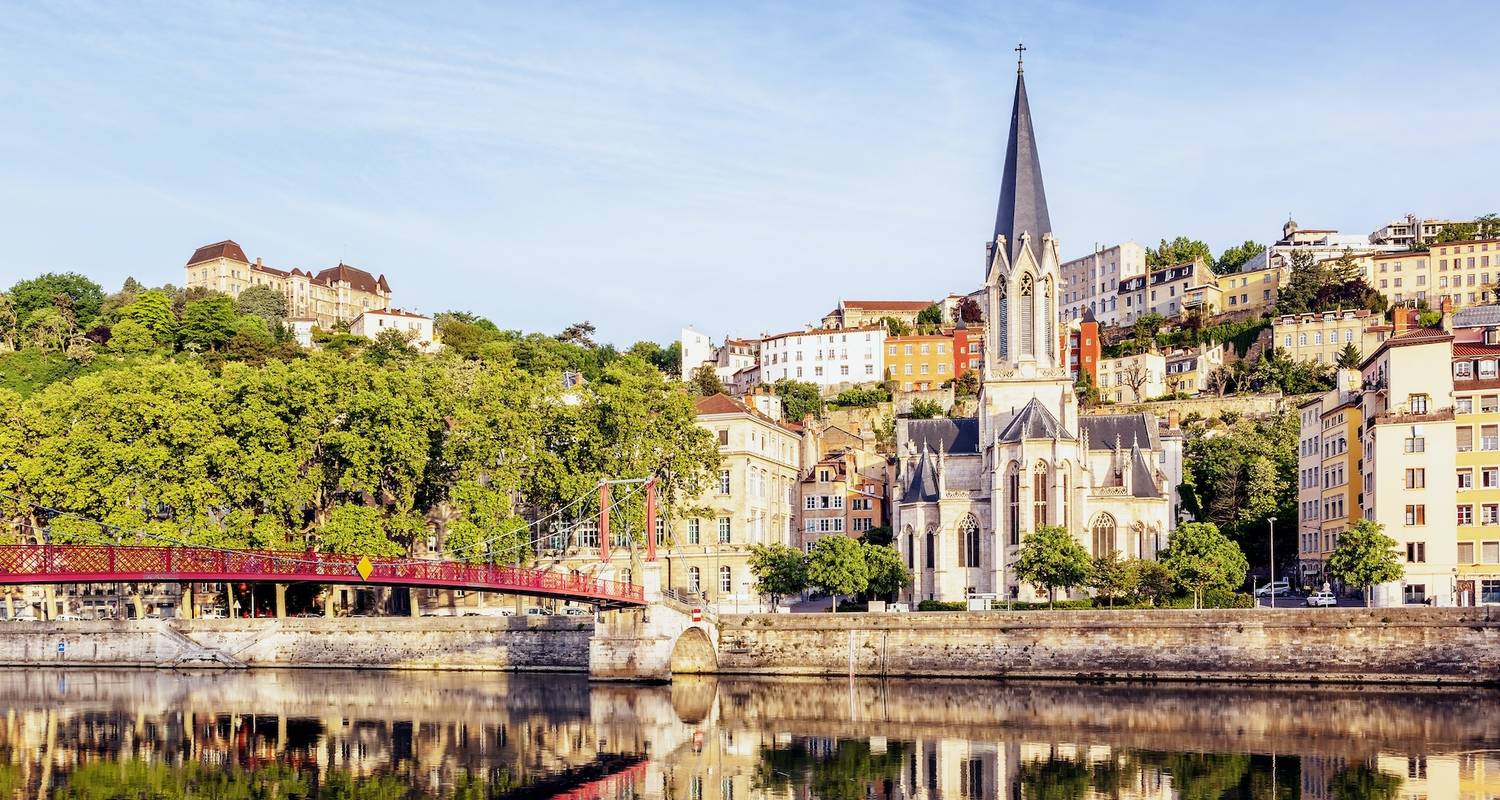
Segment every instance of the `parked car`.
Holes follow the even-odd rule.
[[[542,607],[536,606],[532,606],[525,609],[525,616],[551,616],[552,612]]]
[[[905,613],[910,612],[910,606],[906,603],[895,602],[887,604],[886,611],[889,613]]]
[[[53,618],[53,621],[63,621],[67,622],[80,621],[84,621],[83,617],[70,613],[64,613]]]
[[[1290,586],[1288,580],[1279,580],[1260,587],[1255,592],[1255,597],[1282,596],[1290,593]]]
[[[568,616],[588,616],[593,614],[592,610],[588,608],[576,606],[569,606],[564,609],[562,613]]]
[[[1324,591],[1317,591],[1308,595],[1305,602],[1306,606],[1311,607],[1333,607],[1337,605],[1337,600],[1335,596],[1332,592]]]

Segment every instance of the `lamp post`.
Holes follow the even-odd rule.
[[[1274,524],[1276,520],[1275,516],[1268,517],[1270,529],[1269,541],[1270,559],[1269,569],[1270,571],[1270,585],[1268,592],[1270,599],[1270,607],[1275,609],[1275,594],[1274,590],[1275,578]]]

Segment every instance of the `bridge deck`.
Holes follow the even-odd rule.
[[[633,584],[532,568],[406,558],[369,558],[371,569],[367,578],[359,574],[360,556],[303,552],[175,547],[150,547],[95,545],[0,545],[0,585],[85,583],[308,582],[317,583],[459,589],[502,592],[593,603],[608,607],[645,605],[643,587]]]

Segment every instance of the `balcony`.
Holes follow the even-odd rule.
[[[1429,411],[1425,413],[1414,413],[1398,411],[1393,411],[1375,415],[1372,421],[1373,425],[1400,424],[1416,424],[1428,422],[1451,421],[1455,419],[1455,414],[1453,406]]]

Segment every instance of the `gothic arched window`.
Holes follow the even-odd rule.
[[[1035,356],[1034,339],[1034,315],[1035,295],[1032,277],[1028,274],[1022,277],[1019,291],[1020,301],[1020,324],[1018,334],[1020,338],[1020,355],[1025,356]]]
[[[1045,462],[1038,462],[1034,468],[1033,481],[1033,530],[1048,523],[1048,497],[1049,493],[1047,484],[1048,474],[1048,469]]]
[[[1007,483],[1007,493],[1009,497],[1009,514],[1008,522],[1009,544],[1013,546],[1018,546],[1020,542],[1020,472],[1018,464],[1012,463],[1010,467]]]
[[[1003,361],[1009,358],[1009,309],[1007,285],[1003,277],[998,285],[999,304],[997,333],[998,337],[998,358]]]
[[[1045,346],[1045,352],[1048,357],[1054,357],[1057,345],[1055,334],[1054,323],[1055,314],[1052,308],[1052,280],[1048,278],[1043,281],[1044,289],[1043,293],[1042,312],[1045,318],[1044,328],[1046,337]]]
[[[1116,525],[1113,517],[1108,514],[1101,514],[1095,517],[1092,527],[1093,556],[1106,556],[1113,552],[1117,552],[1116,541]]]
[[[977,521],[972,514],[965,516],[958,525],[958,534],[960,566],[967,567],[980,567],[979,554],[980,549],[979,528]]]
[[[907,567],[910,569],[915,569],[915,540],[914,535],[910,526],[906,526],[904,530],[905,534],[906,553],[907,557]]]
[[[933,569],[935,566],[935,553],[936,535],[934,531],[930,530],[926,533],[925,550],[925,565],[927,569]]]

